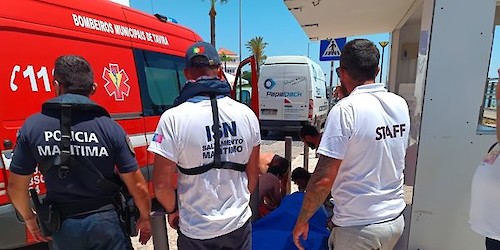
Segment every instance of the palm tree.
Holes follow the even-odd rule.
[[[222,53],[220,56],[221,63],[222,62],[224,62],[224,70],[226,73],[226,64],[228,61],[232,61],[230,60],[232,59],[223,52]]]
[[[215,32],[215,23],[216,11],[215,7],[216,3],[221,2],[219,3],[224,4],[228,2],[230,0],[210,0],[211,2],[211,7],[209,12],[210,20],[210,24],[211,40],[211,44],[215,47],[216,47]]]
[[[260,67],[265,61],[267,57],[264,53],[264,51],[268,43],[267,43],[263,41],[263,37],[259,36],[253,38],[245,44],[246,48],[248,48],[250,52],[254,55],[257,63],[257,72],[260,72]]]

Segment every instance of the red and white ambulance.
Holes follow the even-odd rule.
[[[6,192],[12,148],[15,144],[17,131],[29,115],[40,111],[42,102],[55,96],[52,83],[54,62],[57,57],[64,54],[74,54],[81,55],[89,61],[93,69],[98,89],[92,99],[106,108],[111,115],[128,133],[135,148],[136,158],[146,179],[151,179],[153,158],[146,150],[161,114],[170,107],[186,80],[183,73],[185,49],[193,43],[202,40],[200,36],[188,28],[166,21],[167,19],[158,15],[153,16],[106,0],[87,1],[83,0],[12,0],[0,2],[0,148],[1,152],[0,169],[0,249],[12,248],[36,243],[11,204]],[[45,193],[44,178],[37,172],[33,177],[30,186],[37,189],[40,195]]]

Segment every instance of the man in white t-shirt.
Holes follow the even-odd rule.
[[[294,242],[299,249],[304,249],[300,243],[300,238],[307,238],[309,227],[308,221],[330,192],[334,201],[334,211],[332,219],[334,226],[329,239],[329,247],[336,250],[377,249],[384,250],[393,248],[401,235],[404,227],[404,220],[402,213],[405,207],[403,188],[403,171],[410,127],[409,110],[404,99],[387,91],[383,84],[375,83],[375,78],[379,71],[379,51],[371,41],[363,39],[349,41],[342,50],[339,71],[341,82],[347,93],[331,110],[317,151],[320,156],[315,170],[309,182],[300,214],[293,231]]]
[[[166,111],[161,117],[157,128],[148,150],[155,153],[153,183],[156,197],[169,214],[169,223],[175,228],[178,220],[178,249],[251,249],[251,229],[250,218],[252,213],[249,206],[250,194],[256,186],[259,172],[260,128],[258,120],[251,109],[229,97],[229,84],[217,78],[220,62],[218,54],[212,45],[199,41],[187,49],[185,75],[189,80],[174,103],[174,107]],[[173,176],[178,170],[177,190],[174,190]]]

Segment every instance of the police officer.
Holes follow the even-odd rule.
[[[130,238],[126,233],[118,212],[120,203],[117,188],[120,177],[133,197],[140,212],[140,217],[137,222],[141,243],[145,244],[151,236],[151,228],[149,220],[150,202],[147,185],[139,169],[127,136],[123,129],[111,119],[105,109],[90,100],[89,96],[95,92],[96,86],[93,80],[93,72],[88,62],[80,56],[68,55],[59,57],[55,62],[54,77],[54,85],[57,97],[43,104],[42,111],[29,117],[19,131],[13,158],[10,167],[11,174],[9,180],[8,193],[13,204],[24,220],[31,234],[39,241],[52,241],[52,249],[132,249]],[[32,210],[27,192],[31,176],[38,165],[44,175],[47,191],[43,204],[51,204],[62,221],[50,238],[42,234],[35,214]],[[71,106],[71,136],[69,148],[70,159],[68,164],[58,164],[57,159],[62,159],[61,129],[62,105]],[[119,178],[115,171],[115,165],[119,173]]]
[[[330,192],[334,201],[333,216],[331,220],[334,225],[329,241],[330,249],[341,250],[372,249],[388,250],[394,247],[402,233],[404,226],[404,219],[402,213],[405,207],[403,188],[403,170],[405,166],[405,156],[410,128],[409,107],[403,98],[387,91],[382,83],[375,83],[375,78],[379,70],[378,66],[380,55],[378,49],[371,41],[364,39],[356,39],[347,43],[342,50],[339,70],[341,83],[345,87],[346,95],[331,110],[317,152],[320,156],[316,167],[307,187],[301,211],[293,231],[293,240],[298,249],[304,249],[298,239],[307,237],[309,226],[308,221]]]
[[[160,120],[156,131],[148,150],[155,153],[153,180],[155,193],[157,198],[169,214],[169,223],[175,228],[179,227],[178,248],[182,250],[201,249],[251,249],[251,229],[250,218],[252,213],[249,206],[250,192],[255,188],[259,171],[260,132],[258,119],[246,105],[239,103],[229,97],[229,84],[217,78],[220,62],[218,54],[214,47],[207,43],[199,42],[188,48],[186,55],[186,67],[184,72],[188,81],[174,103],[178,106],[165,111]],[[177,199],[172,178],[178,169]]]

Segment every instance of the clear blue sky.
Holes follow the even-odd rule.
[[[282,0],[241,0],[242,6],[242,58],[248,57],[250,53],[244,44],[252,38],[261,35],[268,44],[265,52],[266,56],[285,55],[305,55],[318,62],[329,80],[330,72],[330,62],[319,62],[319,42],[309,42],[307,36]],[[153,14],[157,13],[174,18],[181,24],[195,31],[206,41],[210,42],[210,26],[208,14],[211,0],[130,0],[131,7]],[[216,7],[217,12],[216,23],[216,42],[218,48],[223,47],[239,54],[239,0],[230,0],[224,4],[218,3]],[[497,77],[496,69],[500,64],[500,37],[496,35],[490,66],[489,77]],[[369,35],[363,37],[373,41],[377,44],[381,41],[390,41],[390,36],[387,32],[383,34]],[[385,82],[389,59],[390,49],[386,47],[384,59],[383,78]],[[348,37],[349,40],[360,37]],[[334,75],[334,86],[337,80]],[[500,32],[497,27],[495,34]]]
[[[497,69],[500,67],[500,27],[496,25],[495,29],[493,45],[492,52],[489,69],[488,76],[489,77],[498,77]]]

